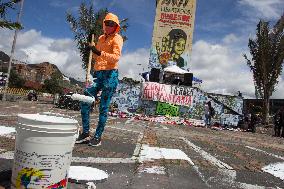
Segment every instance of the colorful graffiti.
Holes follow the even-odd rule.
[[[179,106],[169,104],[167,103],[159,102],[157,103],[156,114],[159,115],[175,116],[179,116]]]
[[[32,182],[36,182],[34,183],[40,182],[40,181],[44,175],[42,172],[42,171],[34,169],[35,168],[23,168],[23,169],[19,171],[16,180],[16,187],[17,189],[26,188],[24,189],[31,188],[27,186]]]
[[[118,93],[114,96],[112,101],[118,105],[118,109],[122,111],[142,113],[148,115],[157,115],[155,114],[186,117],[191,119],[204,120],[204,110],[206,102],[211,101],[212,106],[216,112],[213,118],[216,122],[229,125],[237,125],[239,118],[239,116],[232,114],[227,114],[233,110],[238,114],[242,114],[243,108],[242,106],[243,102],[242,98],[235,96],[213,94],[209,94],[197,88],[184,86],[168,85],[150,82],[146,82],[141,85],[132,85],[122,82],[118,88]],[[179,107],[176,109],[172,107]]]
[[[156,101],[152,101],[144,100],[142,102],[142,107],[143,111],[142,112],[146,115],[155,115],[156,113],[157,102]]]
[[[136,85],[133,85],[121,82],[121,84],[120,82],[117,89],[117,93],[113,96],[112,101],[113,104],[117,104],[119,110],[125,112],[133,112],[137,110],[140,106],[141,100],[140,102],[140,97],[141,89],[140,84]]]
[[[228,125],[237,126],[239,121],[240,117],[239,115],[226,114],[222,114],[221,116],[220,114],[220,123],[223,125]]]
[[[223,104],[224,104],[231,109],[236,112],[240,114],[242,114],[243,106],[243,101],[242,97],[235,96],[221,95],[213,94],[209,94],[211,97],[219,101]]]

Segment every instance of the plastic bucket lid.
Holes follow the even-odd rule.
[[[77,120],[65,117],[51,115],[37,114],[18,114],[18,127],[22,129],[33,131],[41,132],[48,132],[57,133],[55,132],[62,133],[73,133],[77,131],[78,120],[77,122]]]

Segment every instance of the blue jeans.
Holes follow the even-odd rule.
[[[209,126],[211,125],[211,115],[207,114],[205,114],[205,124]]]
[[[118,83],[118,71],[116,70],[104,70],[102,71],[97,71],[96,74],[97,79],[93,85],[85,89],[84,94],[84,95],[96,97],[98,92],[101,90],[102,91],[101,95],[99,111],[99,119],[98,123],[94,137],[99,138],[100,138],[104,130],[105,125],[107,120],[109,106],[111,101],[111,99],[116,90]],[[81,111],[82,121],[83,131],[84,133],[88,133],[90,128],[89,120],[90,116],[90,112],[91,104],[85,103],[86,102],[81,102]]]

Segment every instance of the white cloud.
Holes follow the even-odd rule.
[[[194,76],[203,80],[202,86],[205,91],[218,93],[225,94],[237,94],[237,91],[241,91],[245,95],[254,98],[255,93],[252,74],[246,64],[246,62],[242,55],[244,53],[239,49],[238,51],[234,51],[228,46],[217,44],[211,44],[207,42],[203,41],[198,41],[193,45],[192,60],[192,71],[194,74]],[[280,80],[275,92],[272,97],[275,98],[284,98],[284,88],[283,79],[280,78]]]
[[[84,71],[81,67],[81,59],[74,42],[72,39],[59,39],[57,40],[43,36],[39,31],[34,30],[30,30],[25,32],[19,32],[18,35],[15,52],[15,58],[22,61],[26,61],[28,63],[34,63],[49,62],[57,65],[61,72],[68,76],[74,77],[74,78],[82,80],[85,76]],[[1,50],[9,54],[11,47],[14,32],[7,30],[1,30],[0,35],[5,37],[0,37]]]
[[[283,0],[240,0],[239,2],[241,5],[248,6],[252,7],[254,10],[252,13],[251,10],[247,10],[251,13],[247,12],[248,13],[254,17],[259,17],[267,19],[279,19],[281,15],[282,13],[283,15],[283,10],[284,4]]]
[[[223,39],[223,41],[222,39],[223,43],[228,44],[234,43],[238,41],[239,40],[238,37],[237,38],[235,34],[228,34],[230,35],[226,35]]]
[[[122,78],[124,76],[130,77],[135,79],[136,80],[140,81],[141,80],[141,76],[138,74],[140,73],[148,71],[148,66],[150,51],[147,49],[142,48],[137,50],[133,52],[127,52],[124,54],[123,54],[119,63],[119,70],[120,78]]]
[[[245,52],[239,48],[235,49],[231,47],[237,43],[239,37],[233,34],[228,34],[223,40],[224,43],[214,44],[201,40],[196,42],[193,46],[191,69],[194,74],[194,76],[203,80],[202,88],[206,91],[211,92],[227,94],[237,94],[237,91],[241,91],[246,96],[254,97],[254,88],[252,76],[242,55]],[[47,61],[56,65],[66,76],[70,76],[76,79],[80,78],[83,81],[85,77],[85,72],[81,67],[81,59],[74,42],[72,39],[54,39],[43,36],[40,31],[32,30],[19,33],[15,53],[17,59],[31,63],[38,63]],[[140,73],[148,70],[149,49],[142,48],[129,52],[124,52],[119,63],[119,74],[121,79],[123,76],[131,77],[137,80],[141,79]],[[1,36],[0,41],[0,50],[9,54],[13,37],[13,32],[9,30],[1,30],[0,33]],[[279,79],[279,83],[273,96],[273,98],[284,98],[284,75]]]

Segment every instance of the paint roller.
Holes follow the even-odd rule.
[[[70,97],[74,100],[78,100],[78,101],[87,103],[92,104],[95,100],[96,99],[92,96],[87,96],[79,94],[74,94]],[[89,80],[91,68],[92,56],[92,50],[90,49],[88,62],[86,76],[86,89],[90,84]],[[94,39],[94,34],[92,34],[91,41],[92,43]]]
[[[87,96],[79,94],[74,94],[70,97],[74,100],[77,100],[81,102],[86,102],[84,103],[92,104],[95,100],[95,98],[90,96]]]

